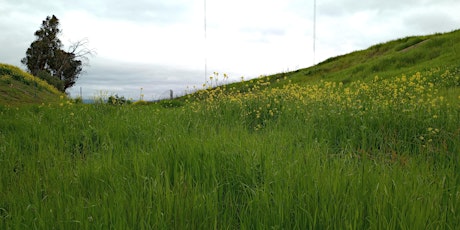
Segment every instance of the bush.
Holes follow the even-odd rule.
[[[122,95],[122,97],[120,97],[116,94],[117,95],[113,95],[108,98],[107,103],[107,104],[114,105],[121,105],[128,104],[132,103],[130,101],[125,99]]]
[[[83,104],[83,100],[82,97],[78,97],[76,98],[72,101],[76,104]]]
[[[53,76],[48,72],[44,70],[38,72],[37,77],[44,80],[48,83],[53,86],[60,91],[64,92],[64,81],[61,80],[56,77]]]
[[[150,104],[146,101],[142,100],[139,100],[133,103],[135,105],[146,105]]]

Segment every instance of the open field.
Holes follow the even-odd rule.
[[[460,140],[460,76],[458,68],[437,68],[410,75],[345,83],[322,81],[307,85],[286,84],[278,88],[267,87],[271,80],[255,79],[248,88],[229,89],[224,86],[201,91],[180,102],[144,105],[113,106],[105,104],[81,105],[62,99],[61,103],[25,106],[0,106],[0,229],[106,229],[358,229],[454,229],[460,222],[460,170],[459,166]]]

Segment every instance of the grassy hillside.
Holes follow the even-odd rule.
[[[13,105],[30,104],[49,103],[58,101],[60,97],[65,95],[46,82],[21,70],[17,67],[10,65],[0,63],[0,105]]]
[[[322,80],[329,81],[341,82],[345,84],[355,81],[370,81],[376,76],[385,79],[399,77],[404,74],[411,75],[417,72],[422,72],[429,71],[435,68],[440,68],[457,69],[460,65],[460,30],[456,30],[448,33],[442,33],[424,36],[413,36],[399,39],[375,45],[367,49],[335,57],[332,57],[316,65],[311,67],[290,72],[276,74],[258,79],[270,83],[269,87],[281,87],[287,84],[294,83],[302,85],[318,82]],[[240,89],[250,87],[258,81],[256,80],[231,84],[226,88],[233,88]],[[279,81],[285,78],[291,81]]]
[[[357,51],[349,54],[328,59],[316,66],[298,71],[292,75],[292,82],[304,82],[319,79],[323,79],[346,82],[358,80],[368,80],[372,79],[377,75],[383,78],[393,77],[423,71],[429,70],[433,68],[444,67],[460,66],[459,60],[460,56],[460,29],[449,33],[441,34],[437,34],[426,36],[408,37],[372,46],[368,49],[361,51]]]

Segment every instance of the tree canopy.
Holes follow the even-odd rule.
[[[63,92],[68,88],[72,87],[76,82],[83,69],[83,62],[88,60],[87,56],[93,52],[85,47],[86,42],[80,41],[71,45],[68,51],[63,50],[63,45],[59,38],[61,31],[59,27],[59,20],[54,14],[52,17],[48,16],[42,23],[40,29],[35,32],[36,40],[32,42],[26,52],[26,56],[21,61],[27,68],[30,73],[45,80]]]

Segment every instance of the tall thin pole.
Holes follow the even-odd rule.
[[[205,64],[204,69],[205,67],[204,76],[204,83],[206,83],[207,77],[207,19],[206,4],[206,0],[204,0],[204,58]]]
[[[315,65],[316,48],[316,0],[314,0],[314,8],[313,29],[313,65]]]

